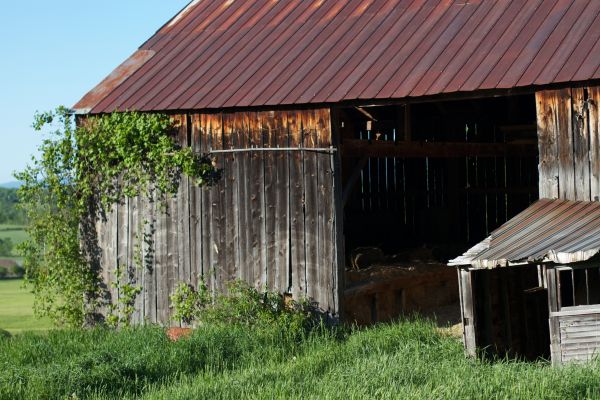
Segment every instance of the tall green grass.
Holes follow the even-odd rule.
[[[439,334],[433,324],[423,321],[404,321],[356,331],[341,328],[330,330],[322,328],[307,332],[291,330],[279,322],[268,326],[228,325],[206,326],[195,331],[190,338],[172,344],[161,329],[151,327],[127,330],[53,331],[46,336],[26,335],[0,340],[0,399],[60,399],[69,397],[102,399],[133,398],[160,399],[243,399],[247,398],[378,399],[563,399],[600,398],[600,364],[551,368],[547,362],[529,363],[505,360],[493,362],[466,359],[459,340]]]

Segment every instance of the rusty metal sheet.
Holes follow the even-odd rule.
[[[486,90],[497,90],[600,79],[600,0],[320,0],[195,0],[166,24],[127,61],[74,107],[82,112],[100,113],[126,109],[145,111],[158,111],[330,103],[353,100],[402,99],[441,94]]]
[[[486,239],[469,250],[461,256],[449,262],[450,266],[469,266],[475,269],[485,269],[531,263],[548,263],[565,264],[589,260],[600,252],[600,203],[596,202],[541,199],[496,230]]]
[[[154,56],[155,52],[151,50],[138,50],[117,68],[99,84],[84,96],[73,108],[81,113],[88,113],[101,101],[105,98],[129,77],[149,60]]]

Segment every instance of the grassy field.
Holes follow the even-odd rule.
[[[8,331],[12,333],[18,333],[24,331],[33,331],[46,330],[50,328],[50,321],[43,319],[37,319],[33,314],[33,295],[26,290],[22,288],[22,280],[0,280],[0,328]]]
[[[135,330],[50,331],[48,335],[20,335],[0,344],[0,399],[62,399],[66,398],[117,399],[198,399],[202,398],[231,399],[453,399],[600,399],[600,364],[552,368],[546,362],[528,363],[504,360],[488,362],[464,358],[462,345],[457,339],[443,335],[430,322],[407,321],[363,330],[318,330],[310,333],[296,332],[285,326],[206,326],[195,331],[191,337],[172,344],[161,329],[149,327]]]
[[[0,239],[10,238],[15,245],[19,244],[27,239],[27,234],[25,231],[23,226],[13,225],[6,225],[0,224]]]
[[[12,225],[0,224],[0,239],[10,238],[15,248],[13,252],[12,256],[0,256],[1,259],[8,259],[13,260],[22,265],[23,259],[17,253],[16,246],[26,240],[28,236],[24,229],[24,227],[19,225]]]

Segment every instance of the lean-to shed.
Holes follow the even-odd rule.
[[[454,273],[445,262],[473,245],[541,197],[595,201],[599,170],[597,146],[600,63],[600,3],[592,0],[288,0],[195,0],[165,25],[117,69],[73,107],[79,114],[90,115],[123,110],[170,113],[179,125],[179,143],[213,155],[225,174],[217,186],[202,190],[184,182],[177,197],[170,200],[169,214],[161,215],[147,199],[130,199],[98,226],[105,280],[114,280],[110,265],[127,265],[137,251],[133,241],[140,220],[156,216],[156,228],[150,233],[155,246],[149,269],[131,271],[130,278],[144,288],[136,303],[136,320],[170,323],[169,295],[178,281],[194,283],[202,276],[213,291],[222,290],[226,281],[239,277],[255,285],[314,300],[326,313],[367,323],[392,318],[404,312],[427,310],[454,302],[458,292]],[[346,271],[367,255],[386,268],[375,271]]]

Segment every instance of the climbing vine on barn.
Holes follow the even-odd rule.
[[[46,135],[39,149],[39,153],[24,170],[14,175],[24,184],[19,191],[21,206],[27,215],[29,239],[20,247],[27,272],[26,278],[35,295],[35,310],[38,315],[49,316],[58,324],[81,326],[93,320],[100,308],[131,310],[130,306],[118,307],[107,303],[98,268],[98,250],[95,246],[96,222],[106,216],[114,206],[121,203],[128,197],[144,196],[159,199],[165,205],[167,197],[176,194],[183,174],[189,176],[198,186],[209,185],[219,178],[219,172],[207,155],[195,154],[190,147],[180,147],[173,137],[177,127],[169,115],[129,112],[115,113],[81,119],[78,124],[68,109],[61,107],[54,111],[37,114],[33,127]],[[130,286],[129,290],[133,296],[140,290]],[[124,266],[114,265],[115,271],[120,271]],[[119,316],[116,321],[126,321],[127,317]]]

